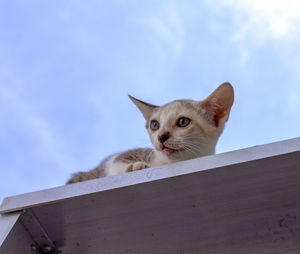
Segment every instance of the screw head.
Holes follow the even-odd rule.
[[[52,249],[52,247],[47,245],[46,245],[42,248],[43,252],[48,253],[50,253]]]
[[[35,244],[31,244],[31,247],[32,251],[37,251],[37,246]]]

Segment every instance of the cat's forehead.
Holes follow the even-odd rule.
[[[153,115],[153,117],[165,117],[163,118],[170,117],[175,117],[179,115],[191,113],[196,111],[197,109],[198,102],[191,100],[175,100],[177,101],[173,101],[165,105],[160,107]]]

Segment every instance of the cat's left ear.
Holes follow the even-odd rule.
[[[203,101],[201,102],[201,106],[204,110],[204,117],[216,127],[222,126],[228,119],[232,105],[233,105],[234,97],[234,91],[232,86],[230,83],[226,82],[226,83],[221,84],[212,94]]]
[[[146,120],[148,120],[157,108],[159,108],[159,107],[142,101],[135,98],[130,95],[128,95],[129,97],[139,109],[143,115]]]

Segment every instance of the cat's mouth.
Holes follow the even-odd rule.
[[[173,154],[174,153],[179,151],[183,149],[175,149],[168,147],[164,145],[163,144],[162,148],[161,148],[164,153],[168,155],[168,156]]]

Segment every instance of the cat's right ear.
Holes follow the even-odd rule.
[[[159,107],[142,101],[135,98],[130,95],[128,95],[129,97],[139,109],[143,115],[146,120],[148,120],[157,108],[159,108]]]
[[[228,119],[232,105],[233,105],[234,97],[234,90],[232,86],[229,82],[224,82],[226,83],[221,84],[211,95],[204,100],[205,101],[200,102],[202,107],[204,110],[204,116],[209,122],[213,123],[215,127],[217,127],[224,124]]]

